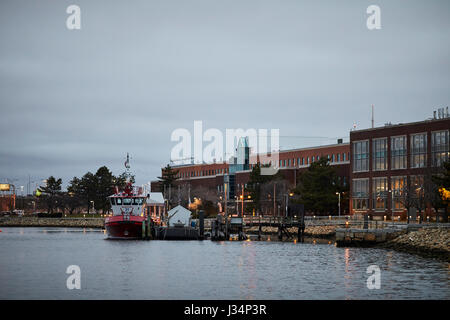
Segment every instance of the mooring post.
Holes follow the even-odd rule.
[[[261,216],[259,216],[259,220],[258,235],[258,239],[260,242],[261,238],[262,229],[261,222]]]
[[[142,236],[141,234],[142,239],[145,239],[146,226],[145,221],[142,221]]]
[[[304,242],[304,232],[305,228],[304,217],[304,213],[302,213],[299,224],[298,225],[298,242]]]
[[[151,236],[151,221],[150,217],[147,217],[147,225],[146,236],[147,240],[150,240]]]

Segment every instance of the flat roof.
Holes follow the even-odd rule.
[[[414,122],[404,123],[392,124],[388,123],[383,126],[378,127],[355,130],[350,131],[350,134],[368,131],[372,131],[396,127],[407,126],[423,124],[429,123],[433,123],[443,121],[450,121],[450,116],[446,118],[436,119],[432,118],[424,120]]]
[[[272,154],[277,153],[281,154],[284,153],[295,152],[311,150],[316,149],[320,149],[334,147],[350,145],[349,141],[344,143],[339,143],[324,145],[309,147],[291,149],[281,150],[273,152],[268,152],[268,154]],[[173,168],[192,167],[197,166],[220,165],[224,165],[224,164],[228,165],[228,163],[226,162],[214,162],[212,163],[193,163],[187,164],[171,165],[172,169]],[[265,155],[262,153],[257,153],[259,154],[250,155],[250,159],[256,157],[260,155]]]

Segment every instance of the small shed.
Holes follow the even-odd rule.
[[[168,212],[169,224],[170,227],[179,226],[184,225],[182,226],[188,227],[190,223],[192,212],[185,208],[180,205],[178,205],[172,209]]]

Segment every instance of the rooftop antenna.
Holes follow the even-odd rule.
[[[372,128],[374,128],[374,106],[372,103],[372,118],[371,122],[372,124]]]

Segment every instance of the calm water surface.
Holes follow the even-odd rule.
[[[0,228],[0,299],[450,299],[450,269],[448,263],[383,249],[338,248],[331,244],[262,242],[158,241],[119,241],[105,240],[105,234],[99,230],[88,229],[22,228]],[[81,290],[68,290],[66,286],[67,277],[66,270],[69,265],[78,265],[81,269]],[[367,279],[366,268],[374,264],[381,268],[381,290],[368,290],[366,284]]]

